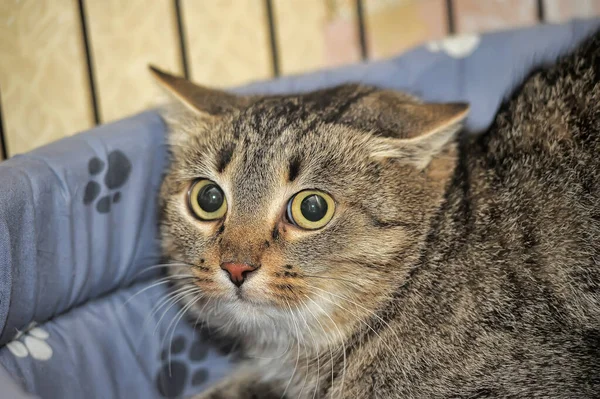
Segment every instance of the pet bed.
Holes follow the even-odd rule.
[[[156,197],[166,162],[164,138],[165,126],[155,111],[150,111],[73,136],[23,155],[18,155],[0,164],[0,398],[154,398],[186,396],[200,391],[229,372],[236,361],[235,342],[219,342],[203,331],[194,330],[188,320],[179,320],[179,308],[168,303],[156,310],[168,293],[166,284],[161,284],[156,223],[157,212]],[[574,46],[599,25],[597,19],[480,35],[461,36],[427,44],[389,60],[371,62],[248,85],[236,90],[245,93],[275,93],[305,91],[348,81],[356,81],[409,92],[431,101],[466,101],[472,105],[466,125],[468,131],[477,132],[487,128],[505,95],[533,68],[551,62]]]

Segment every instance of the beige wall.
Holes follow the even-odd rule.
[[[187,63],[188,75],[194,80],[211,86],[228,87],[274,76],[276,68],[282,74],[293,74],[360,61],[362,52],[356,0],[270,0],[270,14],[267,0],[82,0],[0,0],[0,94],[5,138],[9,154],[20,153],[93,126],[96,121],[107,122],[135,113],[156,103],[161,94],[146,71],[146,65],[150,63],[182,75]],[[447,0],[360,0],[363,9],[364,35],[367,57],[374,59],[388,57],[421,43],[448,35]],[[451,0],[456,33],[479,32],[539,23],[537,0]],[[543,0],[547,21],[557,22],[578,16],[600,15],[600,0]],[[279,63],[273,65],[273,42]],[[274,23],[273,39],[269,25],[269,15]],[[187,51],[182,54],[181,38]],[[83,35],[84,28],[87,32],[87,43]]]

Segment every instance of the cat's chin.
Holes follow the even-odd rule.
[[[242,324],[249,316],[254,321],[264,318],[269,319],[272,323],[275,318],[282,318],[287,316],[287,309],[282,308],[279,304],[267,298],[255,295],[242,291],[236,291],[222,296],[196,300],[190,311],[198,317],[216,320],[224,319],[226,323],[235,322],[241,320]]]
[[[208,307],[201,300],[193,306],[190,310],[191,319],[199,321],[197,325],[205,325],[227,336],[242,337],[248,342],[248,340],[254,341],[252,337],[257,338],[257,344],[268,336],[275,342],[281,340],[280,333],[284,332],[285,328],[277,334],[278,338],[272,335],[274,325],[285,325],[289,316],[289,312],[274,305],[266,302],[238,298],[222,300],[217,302],[209,300]]]
[[[263,308],[275,307],[276,305],[275,303],[267,299],[258,297],[256,295],[252,295],[243,291],[239,290],[232,294],[236,297],[229,301],[233,304],[237,304],[240,306],[250,306],[254,308],[258,307]]]

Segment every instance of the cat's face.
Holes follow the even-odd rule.
[[[299,334],[305,329],[351,325],[371,311],[404,282],[415,261],[432,213],[439,204],[455,161],[451,156],[434,156],[443,151],[449,138],[422,140],[406,131],[424,127],[407,116],[405,126],[390,115],[390,109],[371,110],[403,103],[409,108],[420,106],[410,97],[358,86],[345,86],[300,96],[234,98],[209,92],[210,101],[198,99],[200,95],[183,99],[197,111],[181,112],[170,117],[172,163],[161,192],[163,214],[161,229],[164,252],[171,260],[191,265],[177,271],[191,277],[184,280],[186,286],[197,287],[193,296],[218,323],[240,331],[254,332],[278,322]],[[436,125],[444,125],[436,134],[451,137],[466,111],[457,106]],[[290,324],[288,315],[301,315],[302,323]],[[389,129],[396,129],[400,138],[392,138]]]

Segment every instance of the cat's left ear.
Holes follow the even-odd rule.
[[[463,121],[467,117],[469,110],[469,105],[465,103],[403,103],[395,110],[401,114],[396,116],[405,121],[410,120],[411,124],[405,125],[405,131],[400,138],[386,137],[376,137],[373,143],[372,156],[376,158],[397,158],[413,165],[419,169],[425,169],[436,155],[442,152],[451,143],[455,142],[457,133],[461,130]]]
[[[182,77],[175,76],[167,73],[149,64],[150,71],[159,84],[164,88],[180,102],[196,113],[206,116],[218,116],[246,106],[250,102],[250,98],[248,97],[234,95],[226,92],[197,85]]]

